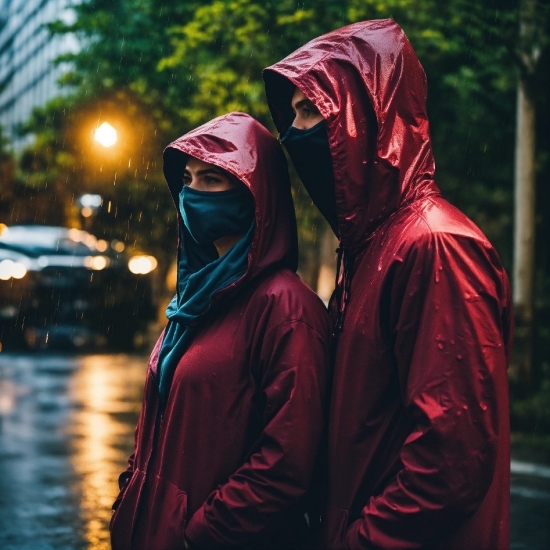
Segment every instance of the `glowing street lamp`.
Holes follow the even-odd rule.
[[[95,129],[94,136],[94,140],[98,142],[105,147],[111,147],[117,140],[117,133],[114,127],[105,122]]]

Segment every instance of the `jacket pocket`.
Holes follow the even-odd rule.
[[[120,484],[120,480],[123,475],[125,475],[125,479],[119,491],[119,493],[114,502],[112,506],[112,511],[116,511],[122,500],[130,482],[132,477],[134,476],[134,472],[126,472],[119,477],[119,486]]]
[[[112,516],[110,523],[111,544],[113,550],[126,550],[131,548],[131,541],[133,526],[138,504],[140,488],[143,480],[143,473],[139,470],[135,470],[129,481],[121,490],[113,506],[115,510]]]
[[[172,483],[159,476],[152,476],[147,480],[145,492],[141,500],[140,513],[133,544],[136,549],[149,550],[183,550],[184,533],[187,521],[187,494]]]
[[[322,519],[321,534],[321,538],[322,548],[328,550],[339,550],[344,548],[349,514],[346,510],[328,504]]]

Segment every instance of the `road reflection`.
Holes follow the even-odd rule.
[[[106,357],[97,355],[82,358],[70,388],[70,396],[78,406],[73,409],[69,423],[74,448],[71,454],[71,462],[79,480],[80,503],[85,539],[90,547],[98,550],[109,549],[108,525],[111,517],[111,506],[117,494],[117,478],[126,465],[126,459],[133,446],[133,430],[139,413],[145,372],[143,358],[129,358],[123,355]]]
[[[50,354],[2,354],[0,358],[0,549],[5,550],[100,550],[110,548],[108,529],[111,513],[110,507],[117,493],[117,479],[133,446],[133,433],[140,408],[147,358],[140,356],[112,355],[95,355],[75,357]]]

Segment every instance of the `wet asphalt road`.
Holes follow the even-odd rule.
[[[108,524],[111,514],[110,507],[117,493],[117,477],[125,467],[126,459],[133,445],[133,433],[140,407],[147,357],[120,355],[94,355],[75,357],[56,355],[14,355],[0,354],[0,549],[5,550],[17,549],[40,550],[109,549]]]
[[[117,476],[123,469],[133,444],[133,432],[139,411],[147,360],[146,356],[110,355],[71,356],[51,354],[37,355],[0,354],[0,549],[49,550],[109,549],[108,524],[111,515],[110,506],[117,494]],[[512,549],[542,550],[550,547],[550,467],[535,468],[524,462],[512,462]]]

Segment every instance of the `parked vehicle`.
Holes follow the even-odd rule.
[[[156,308],[153,278],[157,262],[153,256],[128,256],[124,251],[124,244],[118,240],[109,243],[81,230],[49,226],[22,225],[8,227],[0,225],[0,342],[3,348],[23,345],[34,348],[64,345],[79,348],[94,346],[109,345],[124,349],[132,348],[156,315]]]

